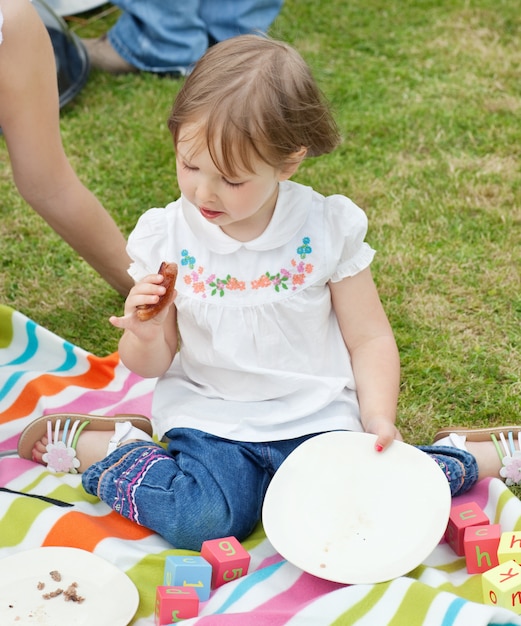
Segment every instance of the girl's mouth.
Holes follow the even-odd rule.
[[[200,207],[200,212],[202,216],[209,220],[212,220],[217,218],[222,215],[223,215],[223,213],[219,211],[215,211],[208,209],[204,207]]]

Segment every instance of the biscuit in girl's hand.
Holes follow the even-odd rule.
[[[136,306],[136,313],[139,320],[144,321],[148,321],[160,313],[167,304],[174,289],[178,272],[178,267],[176,263],[171,263],[163,261],[160,266],[158,273],[164,276],[163,282],[161,283],[166,289],[165,293],[159,297],[158,303],[152,304],[147,304]]]

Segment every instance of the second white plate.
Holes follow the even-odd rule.
[[[105,560],[85,550],[63,547],[45,547],[14,554],[0,560],[0,625],[5,626],[126,626],[132,620],[139,603],[139,595],[136,587],[124,572]],[[65,600],[63,594],[44,600],[43,595],[59,588],[66,589],[73,583],[77,583],[77,594],[85,599],[81,603]],[[50,575],[50,571],[59,571],[62,581],[54,581]],[[43,583],[44,589],[38,588]]]

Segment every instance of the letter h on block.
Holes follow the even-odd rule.
[[[500,564],[498,557],[498,547],[500,542],[501,532],[501,526],[498,524],[486,524],[488,525],[472,526],[465,528],[464,541],[464,548],[467,570],[469,574],[482,573]]]
[[[485,604],[503,607],[521,615],[521,566],[512,560],[501,564],[493,568],[482,574],[483,599]]]
[[[224,538],[205,541],[202,545],[201,554],[212,566],[212,588],[216,588],[226,583],[246,575],[250,561],[250,555],[234,536]]]
[[[502,532],[498,548],[498,558],[500,564],[510,560],[514,560],[521,565],[521,532],[517,531],[512,532]]]
[[[491,522],[481,508],[474,502],[468,503],[451,507],[448,524],[445,534],[445,538],[447,542],[458,556],[462,556],[465,554],[464,547],[464,543],[465,529],[472,526],[485,525]]]

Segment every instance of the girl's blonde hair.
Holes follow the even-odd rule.
[[[201,147],[206,146],[217,168],[226,176],[236,177],[239,171],[253,172],[255,158],[259,158],[274,167],[281,168],[300,158],[295,155],[305,147],[309,156],[317,156],[332,151],[340,141],[339,133],[325,98],[316,83],[308,66],[297,52],[285,43],[254,35],[243,35],[222,42],[210,48],[199,61],[176,97],[168,122],[176,148],[180,137],[180,128],[193,124],[196,129],[194,136],[201,141]]]

